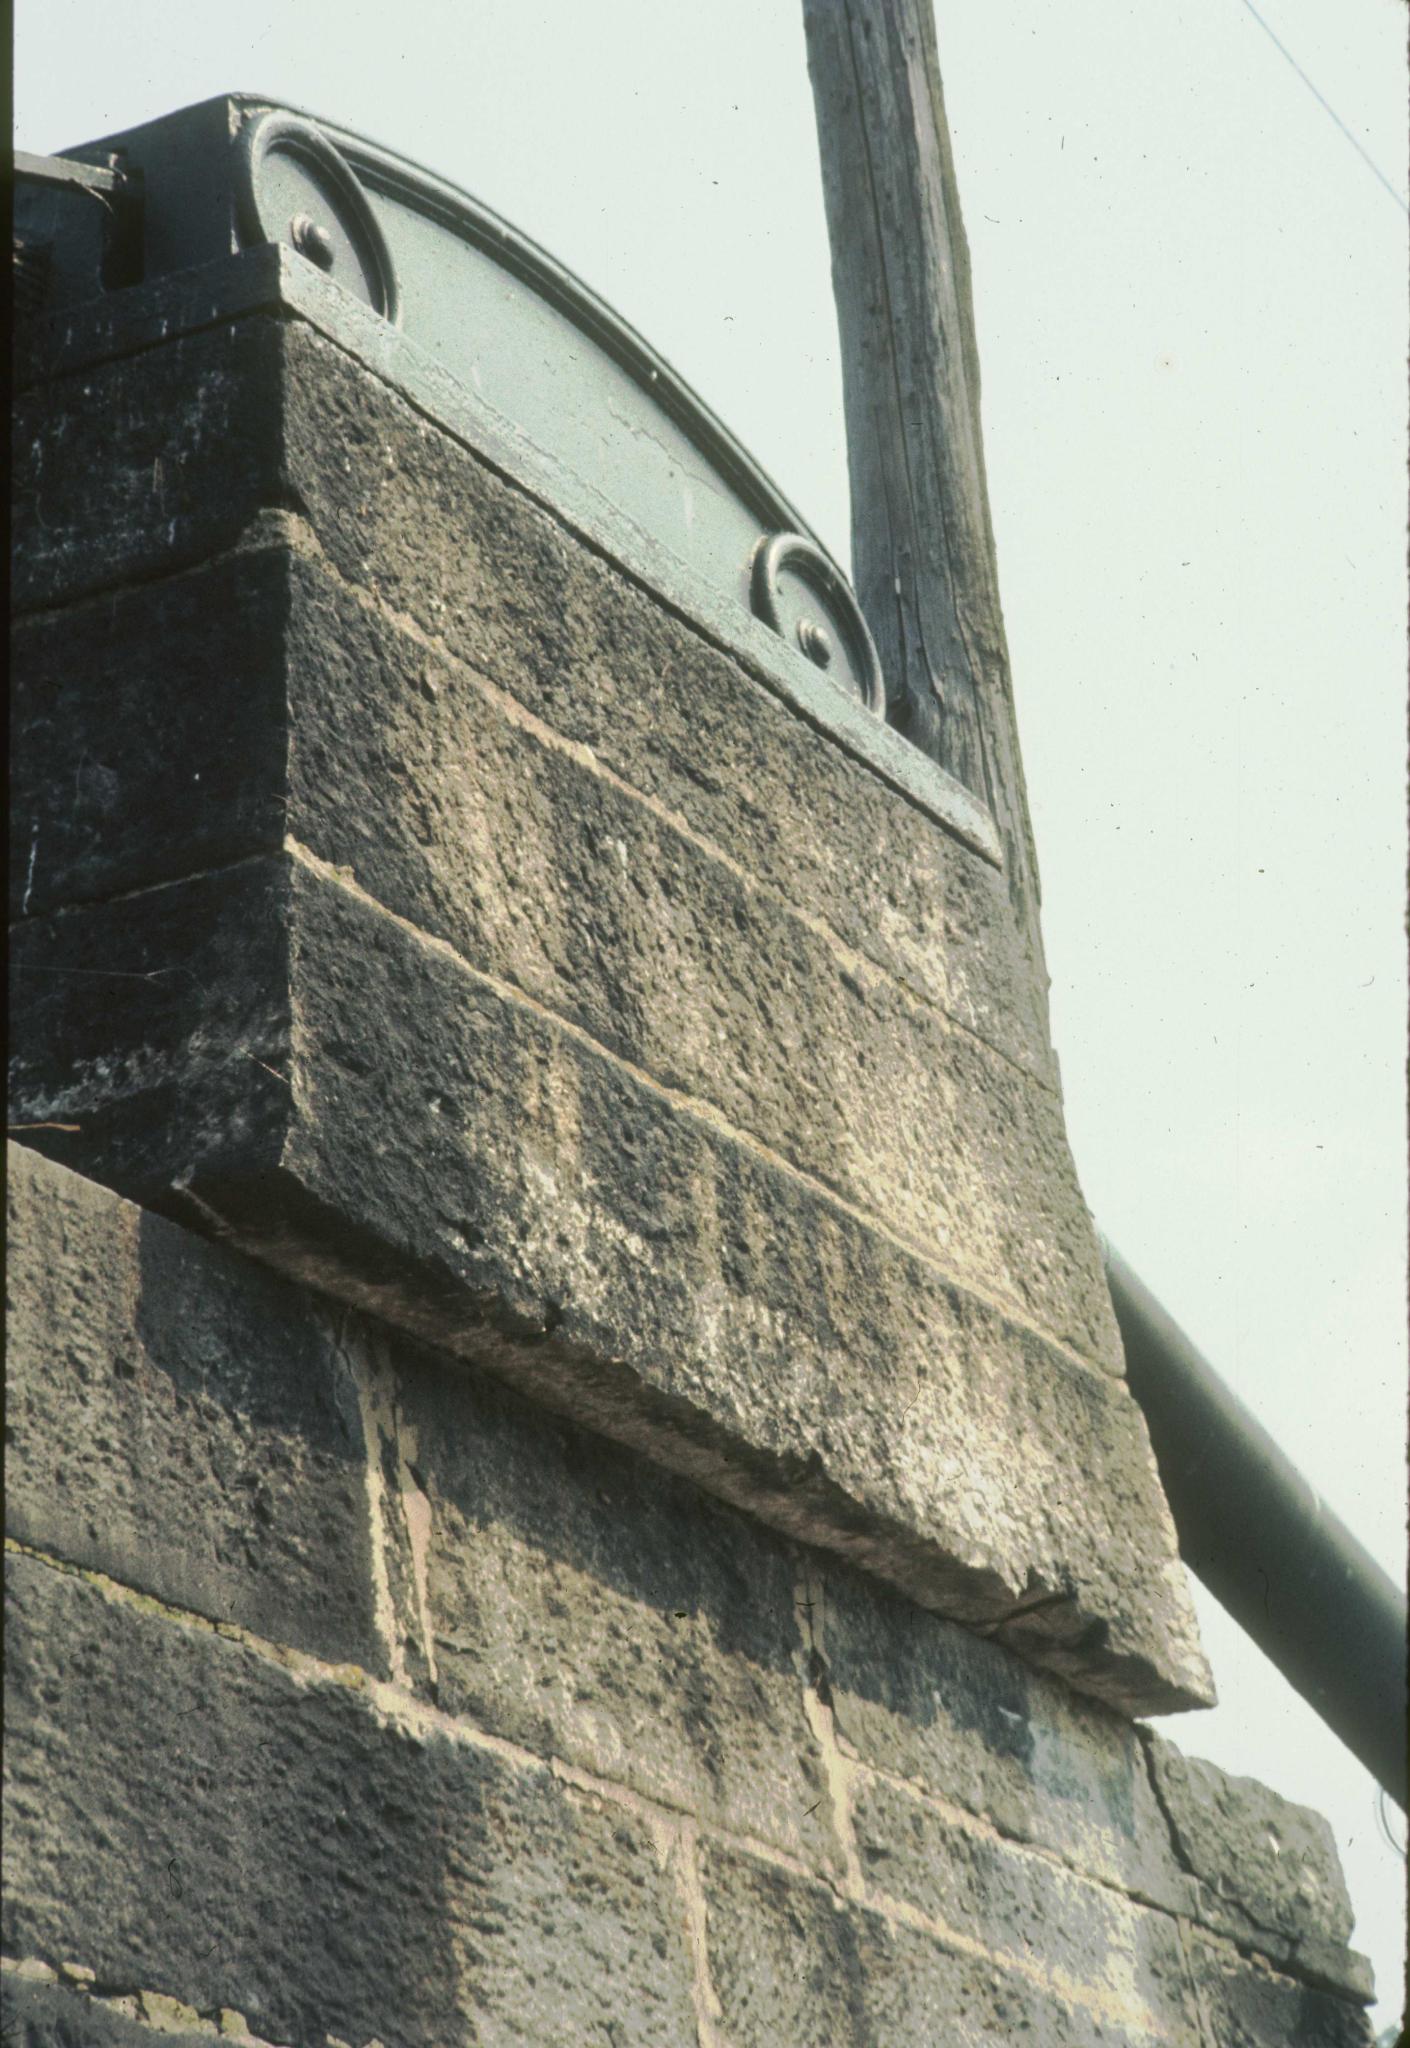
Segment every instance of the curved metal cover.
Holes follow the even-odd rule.
[[[246,120],[238,143],[245,168],[241,232],[246,241],[285,239],[433,354],[457,380],[590,483],[634,522],[776,629],[846,693],[884,714],[884,691],[874,650],[848,582],[787,500],[691,388],[581,281],[493,212],[466,194],[360,135],[291,111],[239,102]],[[797,536],[801,545],[774,554],[778,565],[768,577],[756,569],[756,550],[782,533]],[[338,164],[350,167],[366,199],[369,224],[353,219]]]
[[[723,642],[737,649],[788,703],[989,861],[1003,865],[1003,851],[988,807],[886,724],[887,692],[872,638],[849,582],[790,503],[691,388],[598,297],[542,249],[468,194],[365,137],[259,95],[226,95],[64,152],[65,160],[106,167],[142,198],[140,287],[108,296],[47,338],[70,366],[142,333],[171,339],[173,314],[161,282],[183,273],[197,320],[217,306],[251,311],[250,287],[317,320],[384,374],[426,402],[424,369],[463,397],[462,437],[489,448],[518,478]],[[277,278],[256,279],[256,258],[278,253]],[[336,305],[355,315],[344,337]]]

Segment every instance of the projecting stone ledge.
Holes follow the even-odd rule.
[[[1208,1701],[1208,1679],[1143,1422],[1123,1383],[1081,1362],[697,1101],[672,1090],[369,898],[346,877],[293,847],[216,872],[31,922],[20,932],[13,1121],[38,1126],[31,1139],[138,1200],[186,1216],[286,1272],[494,1369],[544,1403],[645,1452],[777,1527],[840,1554],[1125,1712],[1167,1711]]]

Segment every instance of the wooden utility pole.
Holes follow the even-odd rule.
[[[819,137],[841,341],[851,494],[854,583],[887,677],[888,715],[913,741],[994,808],[1002,833],[1031,876],[1033,862],[1011,716],[1009,670],[984,469],[970,269],[945,113],[931,0],[804,0],[804,18]]]

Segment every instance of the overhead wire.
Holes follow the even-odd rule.
[[[1303,83],[1400,209],[1410,217],[1410,208],[1356,136],[1338,114],[1250,0],[1242,0],[1242,4],[1272,42]]]

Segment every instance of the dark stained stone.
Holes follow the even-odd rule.
[[[233,2007],[265,2039],[321,2048],[327,2034],[416,2048],[469,2037],[576,2048],[615,2021],[623,2042],[673,2048],[693,2029],[689,1967],[675,1882],[645,1824],[566,1787],[547,1770],[383,1717],[363,1689],[299,1676],[215,1634],[106,1597],[81,1579],[24,1556],[9,1557],[5,1938],[10,1953],[80,1960],[102,1983],[163,1993],[204,2011]]]
[[[345,1313],[16,1144],[8,1152],[6,1534],[133,1586],[165,1602],[320,1655],[384,1672],[387,1657],[374,1619],[365,1448],[356,1384],[336,1325]]]

